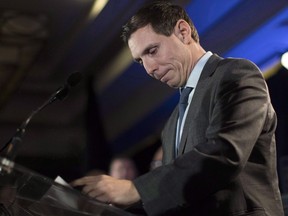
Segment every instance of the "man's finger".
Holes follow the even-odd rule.
[[[78,179],[71,182],[70,184],[72,187],[81,186],[85,184],[83,180],[83,178],[79,179]]]

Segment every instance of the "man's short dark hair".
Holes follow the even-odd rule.
[[[199,42],[199,36],[197,31],[192,21],[184,9],[178,5],[174,5],[168,2],[164,1],[159,1],[148,5],[140,9],[123,27],[121,36],[125,43],[127,43],[131,35],[139,29],[146,26],[146,25],[150,24],[155,32],[167,36],[171,36],[174,30],[175,25],[179,19],[183,19],[190,25],[191,29],[191,35],[195,42]]]

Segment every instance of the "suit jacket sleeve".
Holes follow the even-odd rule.
[[[257,144],[262,132],[269,133],[272,138],[276,123],[275,115],[271,105],[266,84],[260,71],[254,64],[246,60],[222,60],[214,70],[210,71],[205,66],[197,85],[185,124],[183,134],[185,136],[183,154],[165,165],[138,178],[134,182],[143,202],[144,208],[150,215],[158,215],[197,204],[212,194],[222,189],[239,176],[251,155],[253,148],[263,148]],[[163,131],[164,141],[163,145],[164,155],[168,148],[174,148],[174,139],[171,135],[171,125],[174,120],[170,119]],[[175,123],[172,128],[176,128]]]

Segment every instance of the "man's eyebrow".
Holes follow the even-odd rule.
[[[159,43],[155,43],[153,44],[149,44],[141,53],[139,58],[137,58],[133,59],[137,62],[138,61],[142,59],[140,57],[149,53],[149,50],[159,45],[157,44]]]
[[[149,45],[141,52],[140,57],[135,57],[137,58],[133,58],[134,61],[138,63],[142,62],[141,61],[141,57],[140,59],[141,56],[148,54],[150,49],[154,48],[154,47],[158,46],[158,43],[153,43],[155,44],[151,44]]]
[[[159,45],[157,44],[159,43],[156,43],[148,45],[144,50],[143,49],[142,55],[144,55],[150,52],[149,51],[149,50]]]

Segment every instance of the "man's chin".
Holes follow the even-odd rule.
[[[166,82],[168,83],[164,83],[167,85],[172,88],[176,89],[179,88],[178,86],[172,83]]]

